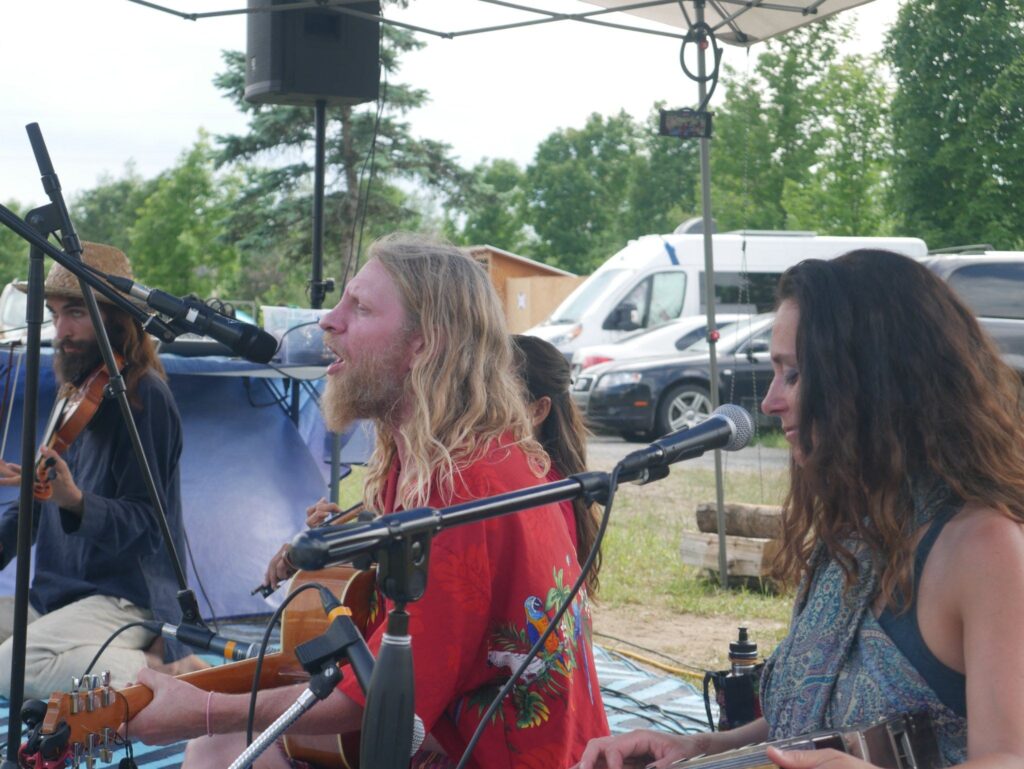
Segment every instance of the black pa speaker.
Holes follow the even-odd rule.
[[[312,105],[320,99],[332,104],[355,104],[377,99],[380,79],[380,22],[361,18],[328,8],[270,11],[270,7],[287,6],[291,0],[248,0],[246,76],[245,97],[249,102],[296,105]],[[379,16],[379,2],[350,3],[344,7]]]

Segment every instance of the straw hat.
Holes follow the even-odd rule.
[[[121,250],[108,245],[82,241],[82,259],[84,263],[104,273],[134,279],[131,266],[126,255]],[[45,297],[84,298],[77,276],[56,261],[51,267],[44,283],[44,293]],[[20,291],[27,292],[28,286],[27,281],[19,281],[14,284]],[[102,293],[95,292],[96,300],[111,303]]]

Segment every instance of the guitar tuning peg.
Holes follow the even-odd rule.
[[[47,703],[37,699],[32,699],[24,701],[20,713],[20,719],[30,730],[38,724],[42,722],[46,714],[47,707]]]
[[[109,670],[101,671],[100,678],[100,682],[103,687],[109,687],[111,682],[111,674]]]
[[[78,691],[81,687],[82,679],[78,677],[72,677],[71,690],[74,693]]]

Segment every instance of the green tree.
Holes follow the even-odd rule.
[[[672,232],[680,223],[700,212],[699,142],[662,136],[658,133],[660,109],[664,104],[655,104],[639,140],[641,150],[636,163],[632,167],[633,175],[628,186],[628,208],[623,223],[627,239],[644,234]]]
[[[136,221],[139,209],[156,188],[158,182],[156,178],[145,180],[136,169],[134,163],[130,161],[126,165],[122,176],[118,179],[104,173],[96,186],[76,195],[69,206],[72,220],[79,235],[84,240],[109,244],[126,251],[131,258],[129,231]]]
[[[744,228],[757,229],[784,229],[788,221],[783,201],[787,182],[801,186],[807,183],[826,139],[824,127],[827,117],[824,89],[830,65],[836,60],[839,43],[849,35],[848,27],[831,19],[803,27],[767,43],[751,77],[743,77],[726,67],[728,89],[726,100],[716,115],[711,151],[712,209],[720,230]]]
[[[967,0],[906,0],[886,38],[886,54],[895,73],[896,89],[892,102],[893,144],[893,204],[907,232],[925,239],[933,248],[990,240],[998,246],[1011,246],[1024,224],[1003,206],[1016,205],[1023,192],[1016,169],[1020,164],[1020,129],[1006,122],[1020,117],[1020,61],[1024,52],[1024,8],[1020,0],[995,0],[981,4]]]
[[[389,81],[399,71],[399,55],[422,46],[408,31],[384,26],[381,59],[384,76],[380,112],[374,106],[331,106],[326,110],[324,251],[326,275],[331,261],[336,265],[335,277],[342,277],[359,240],[399,228],[418,228],[423,213],[413,208],[414,202],[397,186],[401,180],[439,191],[451,186],[460,172],[444,143],[414,137],[402,116],[427,101],[427,92]],[[244,56],[238,52],[224,52],[225,70],[214,81],[250,119],[248,134],[217,137],[221,147],[219,163],[236,165],[242,172],[245,186],[227,225],[242,252],[247,266],[252,259],[267,264],[280,261],[308,268],[310,262],[314,129],[313,108],[251,104],[244,99]]]
[[[514,161],[501,158],[478,163],[465,177],[463,182],[446,202],[449,217],[447,232],[452,241],[467,245],[479,245],[488,244],[517,253],[521,252],[529,243],[529,235],[523,220],[525,208],[525,173]],[[461,212],[464,219],[460,228],[452,219],[452,215]]]
[[[782,201],[788,229],[816,230],[833,235],[858,235],[871,236],[889,234],[894,227],[886,207],[891,151],[888,118],[889,90],[878,74],[881,61],[852,55],[829,68],[822,84],[822,111],[829,116],[822,133],[823,142],[814,164],[802,185],[790,179],[785,182]]]
[[[15,279],[27,279],[28,273],[29,251],[30,247],[28,243],[12,230],[0,224],[0,282],[0,288],[7,283]],[[27,211],[18,201],[9,200],[3,205],[17,216],[23,219]]]
[[[621,110],[617,115],[605,118],[597,114],[591,115],[582,129],[563,129],[552,134],[539,145],[533,162],[527,169],[527,206],[529,222],[537,233],[536,255],[547,262],[577,273],[588,273],[626,242],[624,227],[627,218],[629,182],[637,177],[638,151],[640,147],[639,128],[631,116]]]
[[[214,176],[210,147],[206,139],[201,139],[190,149],[183,153],[178,164],[157,178],[154,190],[139,208],[137,220],[129,229],[133,271],[140,280],[174,294],[196,293],[204,298],[223,293],[231,287],[237,265],[237,252],[225,241],[221,224],[231,210],[231,201],[224,197]]]

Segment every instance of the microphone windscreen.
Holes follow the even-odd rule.
[[[754,424],[750,413],[745,409],[735,404],[722,404],[713,413],[730,420],[734,427],[734,431],[730,439],[723,449],[727,451],[735,451],[746,447],[750,442],[754,434]]]
[[[254,328],[254,332],[244,346],[244,350],[240,351],[243,357],[253,362],[266,364],[270,362],[278,350],[278,340],[270,333],[258,328]]]

